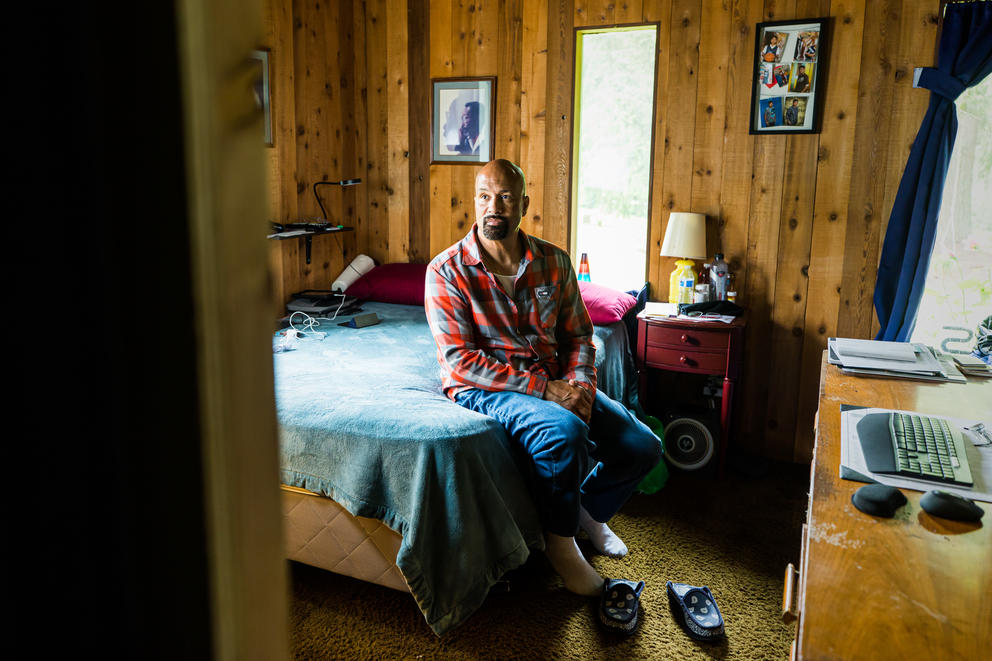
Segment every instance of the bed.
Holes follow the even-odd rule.
[[[411,284],[411,296],[396,296],[396,286],[388,287],[389,295],[351,286],[363,295],[362,313],[375,312],[382,322],[363,328],[350,328],[325,319],[314,330],[325,335],[296,340],[294,349],[274,354],[274,362],[287,558],[411,593],[432,630],[439,636],[459,625],[480,606],[491,588],[506,572],[522,565],[532,550],[543,550],[543,533],[526,483],[526,463],[515,452],[502,428],[491,419],[458,406],[443,395],[436,351],[423,308],[423,266],[409,265],[390,270],[385,265],[367,274]],[[640,413],[628,330],[618,308],[595,325],[599,389]],[[628,295],[618,305],[632,310],[634,299]]]

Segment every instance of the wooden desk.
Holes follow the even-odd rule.
[[[736,383],[742,371],[744,335],[747,315],[741,315],[730,324],[717,321],[697,322],[672,318],[638,318],[636,361],[639,372],[639,386],[645,407],[651,401],[648,390],[647,369],[653,369],[723,376],[721,404],[719,451],[719,470],[722,475],[727,447],[730,437]]]
[[[840,404],[847,404],[911,410],[929,414],[968,417],[968,411],[987,417],[992,413],[992,380],[972,377],[967,384],[936,383],[848,376],[823,358],[809,504],[798,581],[798,639],[794,648],[799,659],[992,659],[992,503],[979,503],[986,513],[980,523],[960,523],[932,517],[919,508],[920,492],[902,489],[909,501],[892,519],[872,517],[855,509],[850,498],[862,483],[839,479],[840,443]]]

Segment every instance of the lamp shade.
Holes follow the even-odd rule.
[[[702,259],[706,257],[705,234],[705,214],[682,212],[671,212],[669,219],[660,254],[664,256]]]

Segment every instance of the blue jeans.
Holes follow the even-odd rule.
[[[533,478],[532,483],[537,507],[545,530],[561,536],[573,536],[577,533],[580,502],[595,521],[607,522],[633,493],[639,483],[661,460],[662,450],[660,440],[625,407],[597,391],[588,425],[559,404],[516,392],[473,389],[457,394],[456,401],[459,405],[495,419],[505,428],[513,442],[529,456]]]

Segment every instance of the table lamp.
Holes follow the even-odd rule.
[[[318,181],[313,184],[313,193],[316,199],[322,214],[320,222],[330,223],[330,218],[327,213],[317,192],[317,187],[323,185],[335,185],[343,187],[349,187],[361,183],[362,179],[358,178],[357,178],[338,181]]]
[[[706,255],[705,240],[705,215],[691,212],[671,212],[667,225],[660,255],[679,258],[670,277],[669,303],[692,303],[692,294],[697,276],[693,269],[694,263],[692,259],[704,259]],[[681,281],[686,286],[680,286]]]

